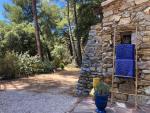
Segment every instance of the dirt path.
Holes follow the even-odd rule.
[[[64,88],[62,87],[70,88],[74,87],[76,82],[77,82],[79,74],[79,69],[77,68],[65,68],[65,70],[64,71],[60,71],[53,73],[49,74],[45,74],[37,75],[32,77],[24,78],[16,80],[10,81],[1,81],[0,88],[0,90],[6,91],[7,90],[23,90],[39,92],[45,92],[49,90],[50,89],[57,88],[61,88],[59,87]]]
[[[38,75],[33,77],[25,78],[20,79],[12,81],[1,81],[0,88],[0,113],[64,113],[70,109],[78,100],[78,98],[73,96],[73,91],[79,75],[79,69],[75,68],[67,68],[63,71],[59,71],[55,73],[49,74]]]

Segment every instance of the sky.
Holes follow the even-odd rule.
[[[4,3],[8,3],[11,4],[12,2],[11,1],[13,0],[0,0],[0,20],[4,20],[5,22],[6,19],[4,15],[4,11],[3,6]],[[65,3],[64,5],[64,0],[53,0],[55,4],[59,6],[60,7],[64,7]]]
[[[65,3],[64,0],[54,0],[54,3],[58,5],[60,7],[64,7]]]
[[[3,5],[4,3],[8,3],[11,4],[11,0],[0,0],[0,20],[5,20],[4,13]]]

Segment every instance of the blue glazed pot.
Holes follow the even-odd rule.
[[[95,104],[97,108],[96,112],[99,113],[106,113],[105,109],[107,105],[108,99],[108,95],[102,95],[104,96],[96,94],[95,95]]]

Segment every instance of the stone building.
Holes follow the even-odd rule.
[[[121,43],[121,40],[126,36],[126,40],[133,44],[138,44],[137,48],[138,50],[137,54],[138,58],[138,74],[139,78],[138,83],[138,89],[139,99],[138,97],[139,102],[150,104],[150,0],[106,0],[106,1],[101,4],[101,5],[103,9],[103,18],[102,23],[96,24],[98,25],[91,26],[91,29],[89,33],[89,39],[85,48],[83,58],[82,64],[81,73],[77,86],[77,95],[88,95],[92,87],[92,81],[93,77],[111,77],[113,73],[113,43],[114,31],[116,28],[116,43]],[[129,79],[115,78],[115,82],[114,89],[119,91],[126,92],[134,93],[135,85],[134,79]],[[120,94],[117,94],[114,96],[118,99],[129,101],[133,101],[133,96],[129,96]],[[138,36],[136,38],[136,28],[137,30],[137,34]],[[143,95],[148,95],[146,96],[141,96]]]

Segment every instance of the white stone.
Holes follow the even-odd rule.
[[[146,36],[150,36],[150,31],[144,31],[144,35]]]
[[[107,22],[102,24],[104,25],[102,26],[108,26],[113,24],[113,22]]]
[[[113,14],[113,11],[111,10],[107,11],[105,11],[103,15],[105,17],[107,17]]]
[[[150,26],[146,26],[146,30],[150,30]]]
[[[141,20],[139,23],[139,25],[144,26],[150,26],[150,22],[145,20],[145,17],[142,22]]]
[[[91,72],[92,71],[96,71],[96,68],[94,67],[90,67]]]
[[[107,72],[112,73],[113,73],[113,68],[109,68],[108,67]]]
[[[110,21],[110,17],[107,17],[103,19],[102,22],[104,23]],[[112,16],[111,15],[111,17],[112,17]]]
[[[90,30],[89,35],[90,36],[96,36],[96,30]]]
[[[143,69],[148,70],[150,69],[150,64],[146,62],[139,62],[138,65],[139,69]],[[149,62],[149,61],[148,60],[148,62]],[[146,76],[147,76],[147,75],[146,74]],[[149,77],[150,79],[150,76]]]
[[[149,80],[150,82],[150,75],[144,75],[144,79],[147,80]]]
[[[146,37],[143,37],[142,41],[145,42],[150,42],[150,38],[145,36]]]
[[[102,7],[107,5],[116,0],[107,0],[101,3],[101,5]]]
[[[130,17],[130,13],[127,11],[123,13],[122,16],[122,17],[126,18]]]
[[[147,7],[144,11],[144,13],[150,15],[150,7]]]
[[[150,95],[150,85],[148,88],[147,86],[144,90],[144,92],[148,95]]]
[[[129,1],[129,3],[134,1],[136,0],[127,0],[128,3]]]
[[[104,35],[103,37],[103,41],[107,41],[111,40],[111,35]]]
[[[98,72],[102,72],[102,67],[98,67],[97,70]]]
[[[126,9],[130,7],[130,4],[126,2],[124,3],[123,3],[119,10],[121,10],[121,11]]]
[[[121,18],[119,24],[120,25],[125,25],[130,24],[131,20],[130,18]]]
[[[103,27],[104,32],[105,31],[108,31],[112,29],[109,27]]]
[[[135,0],[135,4],[141,4],[148,1],[150,0]]]
[[[150,74],[150,70],[143,70],[141,71],[145,74]]]
[[[90,27],[92,28],[90,29],[95,30],[96,26],[94,25]]]
[[[120,20],[121,16],[115,15],[114,14],[113,19],[115,22],[121,21]]]
[[[143,20],[144,18],[145,17],[143,12],[138,12],[136,15],[136,19],[139,20]]]

